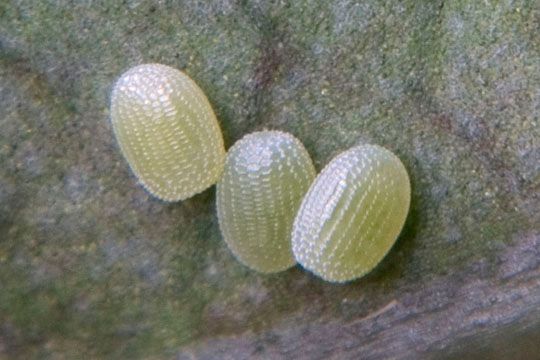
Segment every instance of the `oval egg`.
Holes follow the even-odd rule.
[[[189,76],[171,67],[159,64],[144,64],[132,68],[125,72],[115,84],[111,98],[111,119],[114,131],[122,152],[141,184],[153,195],[166,201],[174,201],[186,199],[204,190],[217,182],[222,172],[225,158],[225,150],[221,131],[215,115],[204,93]]]
[[[314,181],[303,200],[294,222],[292,234],[292,246],[295,258],[302,266],[328,281],[335,282],[344,282],[358,278],[370,271],[379,263],[393,245],[403,226],[408,212],[410,201],[410,182],[405,168],[399,159],[390,151],[382,147],[374,145],[362,145],[350,149],[336,156],[322,171]]]
[[[291,249],[291,233],[293,220],[303,197],[315,177],[315,170],[309,155],[299,140],[287,133],[276,131],[262,131],[247,135],[237,142],[228,152],[223,176],[217,186],[217,209],[220,228],[227,245],[238,260],[252,269],[265,273],[277,272],[293,266],[295,262]]]

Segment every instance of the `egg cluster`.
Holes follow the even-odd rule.
[[[410,202],[410,185],[408,175],[401,161],[390,150],[374,145],[356,146],[336,156],[317,176],[310,156],[300,141],[290,134],[278,131],[261,131],[247,135],[234,144],[226,154],[219,124],[204,93],[186,74],[167,66],[158,64],[147,64],[134,67],[123,74],[114,86],[111,99],[111,118],[114,131],[122,152],[139,181],[151,194],[166,201],[183,200],[217,183],[217,214],[222,235],[230,250],[239,261],[256,271],[267,273],[282,271],[297,263],[327,281],[344,282],[363,276],[378,264],[393,245],[405,222]]]

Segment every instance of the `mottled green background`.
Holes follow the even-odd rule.
[[[13,358],[190,358],[428,358],[488,355],[497,358],[531,358],[540,352],[540,122],[540,5],[536,0],[478,1],[221,1],[1,1],[0,6],[0,357]],[[215,211],[214,188],[182,203],[166,204],[152,198],[137,184],[113,137],[108,111],[110,90],[114,81],[127,67],[155,61],[184,70],[205,90],[218,115],[228,147],[246,133],[267,128],[289,131],[302,141],[312,155],[318,170],[340,151],[364,141],[384,145],[399,155],[410,173],[413,189],[411,212],[402,235],[389,255],[369,276],[347,285],[330,285],[297,268],[270,277],[256,274],[235,261],[220,237]]]

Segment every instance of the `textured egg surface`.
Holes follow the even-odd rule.
[[[159,64],[144,64],[132,68],[123,74],[116,83],[112,92],[111,105],[111,118],[114,131],[122,152],[138,179],[149,192],[157,197],[167,201],[183,200],[204,190],[218,181],[223,169],[225,157],[225,150],[221,131],[215,115],[204,93],[187,75],[171,67]]]
[[[338,155],[324,168],[314,181],[303,200],[294,222],[292,234],[292,247],[295,258],[302,266],[328,281],[335,282],[343,282],[355,279],[367,273],[378,264],[393,245],[403,226],[408,212],[410,201],[410,184],[407,172],[400,160],[390,151],[382,147],[374,145],[362,145],[350,149]]]
[[[220,228],[224,239],[232,252],[238,260],[252,269],[265,273],[277,272],[288,268],[296,264],[291,249],[291,233],[293,220],[303,197],[315,177],[315,170],[309,155],[299,140],[287,133],[276,131],[262,131],[250,134],[235,143],[228,153],[222,178],[217,186],[217,209]]]

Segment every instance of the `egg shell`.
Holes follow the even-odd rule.
[[[217,209],[220,228],[225,242],[238,260],[250,268],[263,273],[271,273],[284,270],[296,264],[291,249],[291,236],[292,224],[301,200],[315,177],[315,170],[310,156],[299,140],[287,133],[276,131],[263,131],[250,134],[235,143],[228,153],[223,176],[217,186]]]
[[[174,201],[186,199],[206,189],[217,182],[222,172],[225,158],[225,150],[221,130],[215,115],[204,93],[191,78],[182,72],[166,65],[156,64],[146,64],[132,67],[122,75],[114,86],[111,97],[111,119],[114,131],[122,152],[138,180],[151,194],[165,201]]]
[[[360,277],[372,270],[383,258],[395,242],[403,226],[409,209],[410,199],[410,184],[407,172],[401,161],[390,151],[382,147],[374,145],[361,145],[350,149],[336,156],[321,172],[314,181],[303,200],[294,222],[292,233],[292,245],[295,258],[303,267],[324,279],[331,282],[346,282]]]

